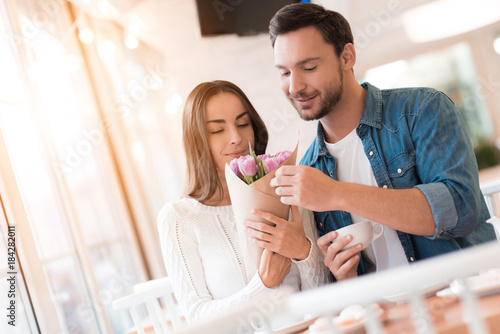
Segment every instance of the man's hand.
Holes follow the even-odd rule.
[[[337,232],[333,231],[324,235],[317,240],[317,243],[324,257],[324,263],[330,270],[336,279],[339,281],[355,277],[357,277],[357,269],[361,254],[360,253],[362,249],[362,244],[355,245],[343,251],[341,251],[352,239],[351,234],[337,240]]]
[[[336,184],[337,182],[316,168],[298,165],[300,166],[282,166],[276,171],[275,176],[270,182],[271,187],[276,187],[275,191],[281,198],[281,202],[286,204],[300,206],[315,211],[327,211],[336,210],[336,203],[334,197]]]
[[[255,209],[252,212],[254,215],[264,219],[276,225],[272,226],[262,222],[258,222],[250,220],[244,220],[245,229],[251,240],[259,246],[282,255],[286,257],[298,260],[302,260],[306,259],[309,253],[311,245],[305,234],[302,220],[298,208],[292,205],[292,219],[289,221],[282,219],[270,213]]]
[[[270,182],[271,187],[276,187],[275,191],[283,203],[303,207],[310,210],[318,212],[341,210],[357,215],[371,221],[378,222],[393,229],[410,234],[426,236],[432,236],[435,232],[436,226],[429,202],[423,192],[419,188],[401,189],[388,189],[347,182],[336,181],[316,168],[298,165],[300,166],[283,166],[276,170],[275,176]]]

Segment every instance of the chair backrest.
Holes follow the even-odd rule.
[[[184,321],[175,299],[169,277],[153,280],[134,285],[132,294],[123,297],[114,301],[112,306],[116,310],[128,309],[130,313],[138,334],[144,334],[151,331],[146,330],[150,322],[144,322],[139,315],[139,307],[144,306],[146,307],[154,333],[170,333],[184,326]],[[159,302],[160,298],[166,308],[162,309]]]
[[[500,184],[500,180],[488,183],[481,184],[481,189],[489,210],[490,214],[492,218],[486,221],[491,224],[492,224],[495,230],[496,236],[498,241],[500,242]]]
[[[500,180],[497,181],[481,184],[480,188],[486,201],[491,216],[500,216]]]

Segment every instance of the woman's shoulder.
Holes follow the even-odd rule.
[[[188,217],[196,211],[196,203],[200,203],[193,198],[187,197],[182,197],[180,199],[166,203],[160,210],[158,216],[158,223],[165,221],[169,218],[178,217],[178,216],[183,217]]]
[[[193,221],[205,220],[216,215],[228,216],[232,214],[232,209],[231,205],[223,206],[212,206],[206,205],[191,197],[186,196],[181,198],[181,199],[166,203],[161,209],[158,215],[158,223],[174,218],[179,219]]]

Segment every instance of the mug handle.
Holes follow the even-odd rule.
[[[373,222],[370,221],[371,226],[372,224],[372,229],[374,233],[372,238],[372,242],[379,238],[383,233],[384,231],[384,226],[381,224]],[[379,230],[377,233],[376,230],[379,229]]]

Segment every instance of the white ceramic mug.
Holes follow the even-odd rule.
[[[360,243],[363,245],[363,249],[366,249],[370,243],[374,241],[382,235],[384,231],[384,226],[380,224],[368,221],[363,222],[355,223],[337,230],[338,235],[336,240],[343,237],[347,235],[351,235],[353,239],[341,250],[344,250],[350,247]]]

